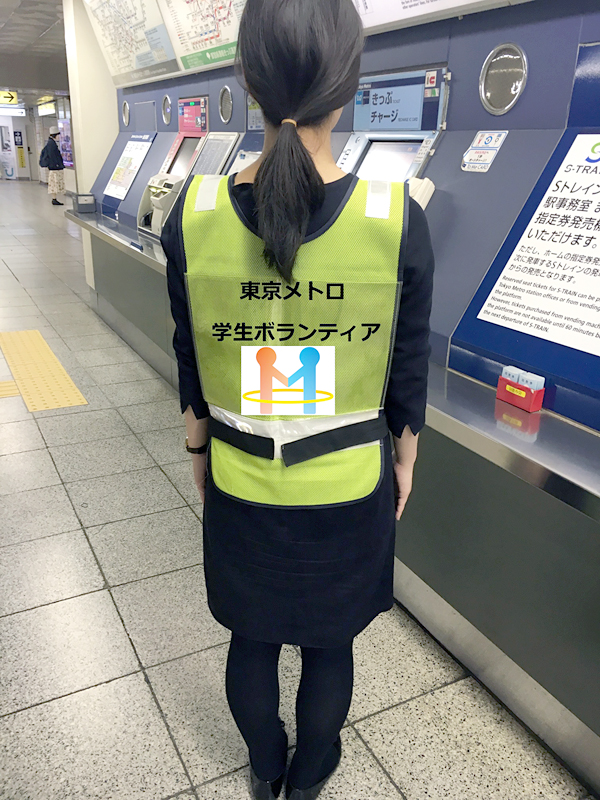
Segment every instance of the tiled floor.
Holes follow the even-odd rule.
[[[175,797],[202,800],[248,799],[247,751],[230,717],[223,687],[228,634],[208,612],[203,579],[199,500],[183,445],[183,429],[175,392],[89,309],[79,229],[64,219],[39,185],[2,182],[0,186],[0,330],[40,329],[90,405],[30,414],[19,397],[0,399],[0,799],[7,800],[164,800]],[[356,691],[343,738],[343,764],[321,795],[324,800],[577,800],[587,793],[522,727],[398,607],[375,621],[356,641]],[[301,665],[295,648],[285,647],[281,662],[282,713],[294,742],[293,703]],[[0,381],[11,377],[0,358]]]

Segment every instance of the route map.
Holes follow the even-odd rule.
[[[190,69],[220,65],[234,60],[236,51],[240,18],[247,0],[158,0],[176,54],[183,69]]]
[[[87,11],[114,81],[118,85],[180,71],[159,7],[157,0],[85,0]]]

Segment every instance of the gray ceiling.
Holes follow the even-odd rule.
[[[0,54],[5,55],[24,53],[38,57],[62,56],[66,59],[62,3],[58,0],[0,0]]]

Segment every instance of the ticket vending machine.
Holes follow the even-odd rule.
[[[164,224],[203,146],[209,130],[208,95],[190,98],[179,99],[178,107],[179,132],[164,161],[159,173],[150,178],[140,201],[137,218],[138,231],[160,237]]]
[[[444,128],[447,107],[449,74],[444,66],[435,68],[362,77],[355,99],[353,132],[348,139],[337,162],[340,169],[357,174],[360,179],[402,182],[419,176],[426,162],[435,149],[436,140]]]
[[[237,148],[227,166],[226,171],[227,175],[235,174],[256,161],[261,154],[264,146],[265,127],[262,112],[257,102],[250,96],[246,94],[246,133],[242,136]],[[341,131],[333,131],[331,140],[333,156],[337,160],[340,156],[348,139],[348,133]]]
[[[265,128],[262,112],[257,102],[247,94],[246,99],[246,132],[241,137],[238,146],[226,167],[226,174],[230,175],[235,174],[255,162],[261,154],[264,146]]]

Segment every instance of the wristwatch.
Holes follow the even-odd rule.
[[[189,446],[188,437],[186,437],[186,449],[188,453],[194,454],[198,455],[206,453],[208,448],[208,442],[201,447],[195,448]]]

